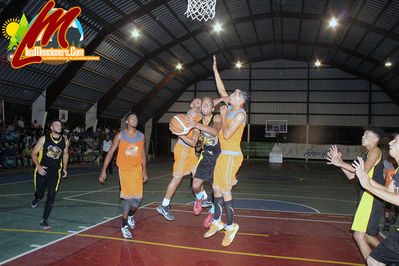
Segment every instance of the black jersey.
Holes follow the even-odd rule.
[[[218,135],[214,136],[212,136],[212,135],[200,130],[200,134],[203,140],[203,150],[209,152],[220,151],[220,143],[218,137]],[[211,115],[208,125],[204,123],[204,118],[203,118],[198,122],[208,126],[213,127],[214,123],[214,115]]]
[[[66,146],[66,138],[62,136],[58,139],[54,139],[51,133],[47,135],[45,135],[45,140],[42,149],[40,150],[38,159],[41,166],[45,166],[49,168],[56,168],[58,169],[62,167],[62,161],[64,150]]]

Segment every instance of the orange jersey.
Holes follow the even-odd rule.
[[[130,136],[127,131],[128,130],[124,130],[120,133],[122,134],[119,146],[116,163],[119,168],[123,170],[129,170],[137,167],[142,164],[142,155],[144,140],[144,134],[137,130],[135,136]]]
[[[240,146],[243,133],[246,123],[246,119],[243,123],[229,139],[224,138],[223,131],[224,130],[220,130],[219,134],[219,138],[222,152],[223,151],[228,151],[236,153],[241,153],[241,146]],[[227,126],[229,125],[234,117],[237,113],[242,112],[245,116],[246,118],[246,113],[244,109],[240,109],[235,111],[231,111],[231,106],[229,106],[229,111],[227,114]]]

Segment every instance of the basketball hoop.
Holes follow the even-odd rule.
[[[193,20],[196,19],[200,21],[204,20],[205,22],[209,19],[213,19],[215,15],[216,0],[188,0],[187,11],[184,13],[188,16],[186,18],[191,17]]]

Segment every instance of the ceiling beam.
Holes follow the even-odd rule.
[[[105,27],[103,31],[97,34],[95,38],[85,47],[85,54],[93,54],[99,46],[105,39],[109,34],[116,31],[125,25],[161,6],[171,0],[161,0],[159,1],[154,1],[128,16],[123,17],[122,19],[116,22]],[[58,79],[53,82],[47,89],[46,106],[46,110],[49,110],[50,106],[54,103],[56,99],[75,76],[78,73],[85,63],[84,61],[73,61],[68,65]],[[18,1],[11,1],[14,2],[20,2]]]

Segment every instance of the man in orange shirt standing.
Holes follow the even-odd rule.
[[[143,196],[143,182],[146,182],[148,178],[146,168],[146,158],[145,151],[144,134],[136,129],[138,123],[138,119],[135,113],[129,112],[125,117],[127,128],[116,135],[113,141],[112,145],[105,158],[101,173],[99,179],[101,183],[104,183],[106,179],[106,170],[113,157],[114,152],[118,147],[118,151],[116,163],[119,169],[120,183],[121,190],[120,195],[121,198],[125,199],[122,215],[122,225],[121,230],[123,234],[124,238],[132,238],[132,234],[129,230],[129,226],[132,230],[135,227],[134,214],[141,204]]]

